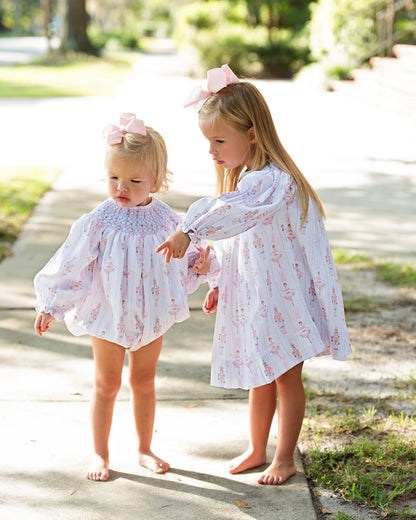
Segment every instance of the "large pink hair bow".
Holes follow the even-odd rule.
[[[146,136],[147,132],[144,123],[141,119],[136,118],[135,114],[131,113],[121,113],[120,118],[120,127],[110,124],[105,127],[103,131],[103,136],[107,138],[107,142],[110,146],[121,143],[126,133],[131,133]]]
[[[226,63],[219,68],[210,69],[207,73],[207,90],[203,90],[200,86],[195,87],[190,94],[184,106],[186,107],[194,105],[197,111],[199,111],[203,104],[213,93],[217,93],[222,89],[230,84],[239,82],[238,78]]]

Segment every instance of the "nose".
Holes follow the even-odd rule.
[[[117,187],[118,191],[126,191],[127,189],[127,185],[123,181],[119,180],[118,185]]]

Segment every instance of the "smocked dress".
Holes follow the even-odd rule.
[[[176,322],[182,321],[189,317],[187,295],[207,280],[207,276],[200,276],[190,270],[200,253],[193,247],[188,249],[187,256],[177,262],[165,263],[165,257],[154,250],[176,229],[183,219],[163,202],[153,198],[148,205],[125,209],[112,199],[107,199],[90,213],[83,216],[74,223],[67,239],[46,265],[36,276],[34,282],[37,299],[36,310],[50,313],[58,321],[64,320],[70,332],[76,336],[86,334],[111,341],[133,351],[149,343],[163,334]],[[210,273],[213,277],[218,264],[212,255]]]
[[[242,172],[235,192],[226,193],[217,198],[203,198],[192,204],[185,218],[183,228],[191,237],[215,240],[215,249],[221,268],[219,282],[219,297],[214,338],[211,378],[211,385],[229,388],[252,388],[268,384],[299,363],[314,356],[330,354],[336,359],[345,360],[351,349],[344,313],[342,296],[324,225],[314,202],[310,200],[307,221],[301,227],[301,207],[294,179],[273,164],[259,171]]]

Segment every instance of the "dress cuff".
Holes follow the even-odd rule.
[[[199,247],[201,246],[201,239],[195,235],[194,231],[187,231],[184,229],[183,228],[184,233],[186,233],[189,237],[191,241],[191,242],[194,246]]]

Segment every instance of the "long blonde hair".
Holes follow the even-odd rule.
[[[273,163],[292,177],[296,183],[301,205],[301,225],[305,222],[308,214],[309,204],[309,196],[313,199],[321,216],[325,217],[323,207],[316,192],[301,172],[280,142],[268,105],[259,90],[252,84],[248,82],[237,82],[229,85],[213,95],[205,101],[199,113],[200,120],[210,120],[213,124],[218,121],[240,133],[246,135],[250,128],[254,128],[255,143],[251,145],[252,150],[251,170],[260,170],[269,164]],[[239,177],[244,165],[228,170],[216,164],[218,194],[222,194],[231,191],[235,191]]]
[[[145,136],[138,134],[130,133],[126,133],[121,143],[112,146],[108,145],[106,152],[106,161],[108,154],[113,154],[119,158],[131,161],[144,162],[153,174],[154,186],[151,191],[153,193],[162,193],[168,190],[171,172],[168,170],[167,165],[168,158],[166,145],[164,140],[158,132],[149,126],[145,126],[147,134]]]

